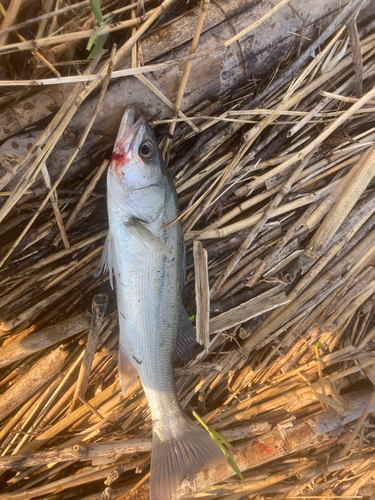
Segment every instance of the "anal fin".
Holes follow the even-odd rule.
[[[196,333],[193,325],[186,310],[182,304],[181,305],[179,323],[179,329],[175,354],[175,358],[182,362],[187,362],[193,352],[194,348],[196,344]]]
[[[127,389],[138,380],[138,373],[126,355],[121,347],[119,347],[119,353],[118,366],[120,383],[121,387],[121,392],[123,396]]]

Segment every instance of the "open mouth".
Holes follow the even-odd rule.
[[[120,126],[116,140],[116,145],[120,146],[122,150],[126,153],[133,149],[133,147],[137,139],[138,134],[141,127],[145,122],[145,118],[143,114],[136,120],[135,120],[137,109],[134,105],[130,105],[125,111]]]

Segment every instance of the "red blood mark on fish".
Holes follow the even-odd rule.
[[[127,154],[122,147],[115,149],[112,155],[110,163],[110,167],[114,172],[118,178],[119,179],[119,181],[122,176],[123,172],[122,171],[123,169],[130,160]]]
[[[125,152],[118,151],[114,151],[111,158],[111,162],[122,163],[127,163],[127,156],[125,153]]]

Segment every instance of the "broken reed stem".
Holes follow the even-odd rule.
[[[176,119],[180,110],[181,105],[189,77],[192,66],[192,61],[188,61],[185,66],[179,87],[177,94],[176,101],[174,106],[173,119]],[[210,0],[201,0],[201,6],[200,4],[201,11],[190,49],[189,54],[190,55],[194,54],[197,48],[207,10]],[[176,122],[172,122],[169,127],[169,136],[166,137],[162,153],[166,164],[168,166],[172,141],[176,125]]]
[[[313,155],[314,151],[313,149],[301,162],[298,168],[296,168],[283,187],[276,195],[270,204],[268,208],[264,211],[252,230],[235,253],[231,260],[222,273],[211,290],[211,295],[212,301],[221,297],[220,290],[228,277],[233,271],[245,254],[245,253],[256,237],[276,208],[289,191],[291,187],[307,164]]]
[[[69,410],[68,414],[73,411],[77,400],[80,397],[84,397],[91,370],[92,363],[99,339],[100,331],[108,304],[108,296],[105,294],[94,295],[92,303],[92,319],[87,342],[81,366],[75,391]]]
[[[154,85],[142,74],[135,74],[134,76],[141,82],[146,86],[161,100],[171,109],[174,110],[174,104]],[[191,119],[184,115],[180,109],[178,115],[181,119],[191,127],[196,133],[200,132],[199,128],[191,121]],[[159,120],[158,123],[165,123],[165,120]],[[197,117],[192,117],[195,119]]]
[[[196,341],[203,346],[208,354],[209,338],[210,301],[209,296],[209,284],[208,269],[207,252],[199,241],[194,241],[193,249],[195,276],[196,315]]]
[[[87,311],[64,321],[48,327],[32,335],[2,347],[0,363],[0,368],[3,368],[36,352],[43,350],[56,343],[60,342],[89,328],[91,316]]]
[[[287,0],[281,0],[277,5],[272,8],[263,16],[255,22],[225,42],[224,41],[224,46],[227,47],[241,38],[246,35],[251,31],[259,26],[275,13],[289,1]]]
[[[351,44],[352,46],[355,75],[355,83],[354,87],[356,98],[362,98],[363,80],[363,64],[357,25],[355,16],[349,21],[349,28]]]
[[[1,420],[5,419],[11,412],[17,408],[37,391],[41,387],[56,376],[61,369],[68,355],[68,352],[59,347],[43,358],[35,365],[31,368],[29,372],[0,396],[0,410]]]
[[[75,3],[74,4],[51,12],[45,13],[41,15],[12,26],[10,26],[4,29],[0,29],[0,35],[14,31],[19,30],[23,28],[39,22],[39,21],[43,21],[57,16],[60,14],[83,7],[90,4],[90,0],[83,0],[83,1]]]
[[[341,195],[322,223],[309,244],[305,250],[306,255],[314,262],[322,254],[329,244],[334,235],[353,207],[360,197],[375,174],[375,146],[372,146],[359,163],[359,168],[352,170],[356,173],[350,177],[350,182],[345,188]]]
[[[0,48],[0,55],[7,54],[20,51],[37,49],[41,48],[73,41],[74,42],[89,38],[97,33],[97,28],[93,28],[95,29],[83,30],[79,32],[69,33],[28,41],[6,45]],[[119,22],[112,25],[107,25],[100,30],[100,36],[131,27],[139,25],[150,17],[150,12],[145,15],[137,18]]]
[[[36,212],[14,243],[10,249],[0,262],[0,267],[2,266],[22,239],[38,216],[42,211],[44,207],[55,191],[61,181],[70,167],[75,158],[82,148],[84,143],[101,107],[108,84],[110,80],[110,76],[113,69],[116,48],[116,44],[112,47],[111,58],[107,71],[107,75],[102,87],[100,94],[93,112],[77,146],[54,184]],[[80,96],[77,96],[76,104],[72,106],[62,122],[63,130],[77,110],[85,98],[90,94],[93,89],[86,88],[82,91]],[[78,210],[75,215],[75,218],[78,214]],[[9,212],[10,207],[7,207]],[[0,212],[0,219],[1,217],[1,210]]]
[[[372,407],[375,402],[375,392],[374,392],[371,397],[366,406],[361,416],[358,420],[355,427],[350,436],[344,447],[340,453],[341,458],[347,455],[353,443],[355,438],[363,425]]]
[[[70,215],[66,223],[66,229],[69,230],[76,218],[79,213],[91,195],[95,188],[98,182],[107,168],[110,160],[104,160],[98,169],[93,178],[85,190],[76,206]]]
[[[51,197],[51,203],[55,216],[56,220],[60,233],[65,249],[69,249],[70,247],[69,241],[66,233],[66,229],[63,222],[58,205],[58,199],[56,191],[54,191]],[[48,170],[46,164],[43,162],[41,170],[47,189],[50,190],[51,188],[51,182]]]
[[[46,58],[36,50],[34,49],[30,51],[32,52],[32,54],[45,66],[53,73],[54,73],[57,78],[61,78],[60,74]],[[17,31],[16,34],[17,36],[21,41],[26,42],[25,38],[21,36]]]
[[[22,4],[22,0],[11,0],[0,28],[0,31],[6,30],[8,28],[13,25],[15,19]],[[6,44],[8,36],[8,32],[4,31],[6,32],[0,33],[0,48]]]

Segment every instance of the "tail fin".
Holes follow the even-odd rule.
[[[163,436],[154,425],[151,464],[150,491],[150,500],[168,500],[172,499],[174,494],[184,478],[192,474],[198,473],[205,467],[209,468],[226,463],[225,456],[219,447],[213,442],[208,433],[186,419],[184,423],[176,428],[171,429],[171,435]]]

